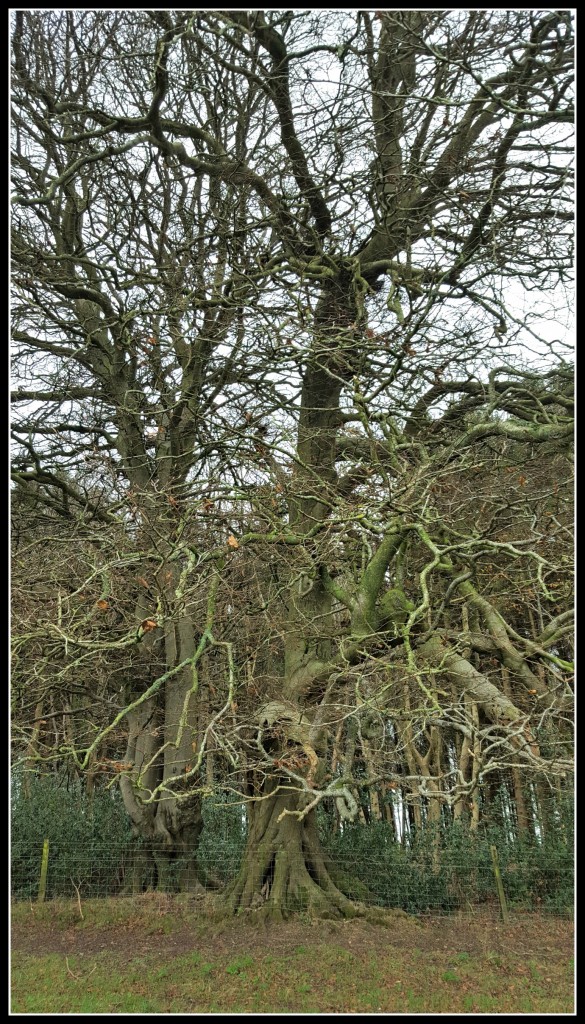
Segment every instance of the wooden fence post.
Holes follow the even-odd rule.
[[[502,919],[504,923],[508,923],[508,910],[501,874],[497,849],[495,845],[490,845],[490,850],[497,890],[500,906]]]
[[[43,843],[43,847],[41,863],[41,867],[38,898],[38,902],[43,902],[45,898],[48,868],[49,846],[49,840],[45,839]]]

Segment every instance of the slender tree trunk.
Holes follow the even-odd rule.
[[[30,784],[32,775],[35,774],[35,764],[38,753],[38,747],[40,735],[43,710],[43,702],[39,701],[36,706],[34,716],[35,720],[30,740],[27,749],[24,763],[23,786],[23,793],[26,798],[30,798],[31,790]]]
[[[471,830],[476,831],[479,825],[481,809],[479,787],[479,779],[481,759],[481,745],[479,737],[479,714],[476,702],[472,704],[472,718],[474,729],[472,769],[471,821],[470,826]]]
[[[525,834],[528,830],[529,826],[529,816],[525,798],[523,781],[520,770],[515,766],[511,770],[518,831],[519,835]],[[512,697],[510,678],[509,670],[503,665],[501,669],[503,691],[507,696]]]

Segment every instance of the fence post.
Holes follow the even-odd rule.
[[[504,923],[508,923],[508,910],[501,874],[497,849],[495,845],[490,845],[490,850],[497,890],[500,906],[502,919]]]
[[[38,902],[43,902],[45,898],[48,868],[49,846],[49,840],[45,839],[43,843],[39,888],[38,897]]]

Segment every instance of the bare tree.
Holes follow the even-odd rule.
[[[155,12],[16,12],[14,21],[13,218],[16,479],[65,517],[95,548],[106,585],[131,564],[135,597],[120,619],[125,665],[118,722],[129,727],[121,787],[136,828],[159,843],[159,872],[195,845],[201,828],[202,773],[212,745],[249,809],[248,849],[229,900],[235,909],[265,898],[276,913],[300,906],[331,913],[354,913],[341,877],[323,860],[315,809],[332,801],[345,819],[356,815],[356,755],[371,793],[399,781],[407,798],[430,814],[474,800],[483,773],[502,768],[557,777],[570,771],[569,604],[554,589],[570,568],[568,472],[572,431],[570,353],[563,344],[566,288],[571,272],[572,27],[567,11]],[[518,619],[485,567],[496,565],[515,580],[521,595]],[[564,737],[554,756],[544,757],[537,738],[545,724]],[[510,458],[519,474],[513,501],[500,478]],[[125,551],[119,563],[99,547],[101,530]],[[525,628],[528,591],[540,609],[531,632]],[[537,449],[542,480],[523,490]],[[102,736],[74,755],[84,769]],[[73,629],[62,641],[74,649],[83,638]],[[555,467],[552,490],[542,467]],[[220,694],[210,676],[222,674]]]

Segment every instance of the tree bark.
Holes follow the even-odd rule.
[[[228,904],[233,911],[264,908],[268,914],[277,918],[301,911],[321,917],[341,917],[356,916],[360,911],[334,881],[332,866],[328,864],[318,835],[315,811],[311,811],[300,821],[298,815],[308,803],[310,797],[290,790],[290,786],[273,778],[266,783],[261,799],[251,809],[248,843],[239,875],[228,894]]]
[[[299,818],[312,796],[274,774],[267,776],[261,794],[251,810],[251,822],[242,868],[228,900],[232,911],[267,905],[271,914],[285,916],[295,910],[305,910],[320,916],[352,916],[357,912],[345,893],[334,883],[320,843],[314,810]],[[343,266],[334,280],[326,281],[317,309],[312,353],[303,382],[297,444],[297,469],[289,511],[290,526],[303,536],[329,515],[337,483],[335,467],[336,437],[340,423],[339,402],[344,380],[351,379],[358,350],[356,330],[359,313],[354,295],[352,271]],[[295,582],[289,591],[283,690],[294,711],[279,718],[287,738],[297,743],[312,762],[308,771],[314,776],[323,770],[323,751],[308,745],[304,711],[309,695],[313,705],[324,698],[328,677],[325,668],[331,657],[330,620],[332,597],[318,576],[304,587]],[[294,726],[295,710],[302,725]]]

